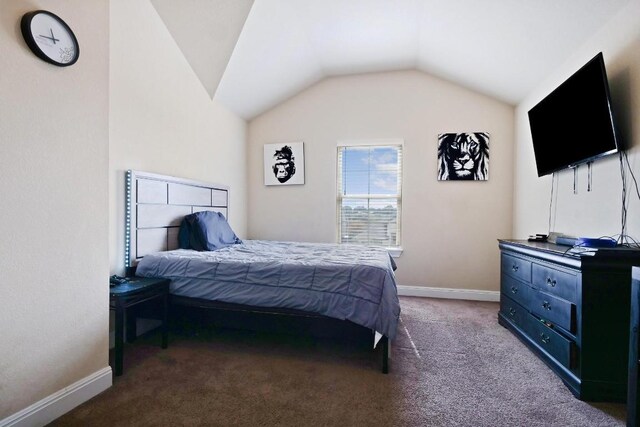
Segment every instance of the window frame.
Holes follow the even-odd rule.
[[[404,139],[398,138],[391,138],[389,139],[338,140],[336,147],[336,186],[336,241],[341,244],[342,242],[342,200],[346,198],[354,198],[370,200],[373,199],[387,199],[391,198],[396,199],[397,207],[397,246],[383,246],[362,244],[366,246],[385,247],[393,257],[399,257],[403,252],[402,243],[402,190],[404,178]],[[398,194],[392,195],[388,194],[382,195],[361,194],[345,196],[340,185],[343,181],[342,172],[339,161],[341,149],[351,147],[388,147],[399,148],[400,170],[398,176],[400,182]]]

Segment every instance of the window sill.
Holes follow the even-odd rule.
[[[401,255],[403,251],[403,248],[401,247],[393,247],[391,248],[386,248],[390,255],[394,258],[399,258]]]

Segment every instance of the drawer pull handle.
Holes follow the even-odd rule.
[[[513,308],[509,308],[509,315],[513,317],[516,314],[516,310]]]
[[[519,268],[518,265],[514,264],[512,266],[512,270],[515,272],[517,272]]]
[[[555,287],[556,285],[556,280],[551,278],[552,277],[548,277],[546,282],[548,282],[546,283],[552,287]]]
[[[542,342],[546,344],[548,344],[550,341],[550,337],[544,334],[545,333],[540,333],[540,337]]]
[[[547,310],[551,310],[551,306],[549,302],[548,301],[544,301],[542,305],[543,308]]]
[[[518,288],[516,286],[512,286],[511,288],[511,292],[514,294],[517,294],[518,292]]]

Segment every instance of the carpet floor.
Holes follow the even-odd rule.
[[[612,403],[590,403],[577,400],[554,373],[513,335],[497,323],[498,303],[401,297],[402,314],[397,338],[392,344],[390,374],[380,374],[379,359],[367,345],[307,337],[221,329],[209,334],[170,334],[169,349],[159,349],[157,335],[143,338],[125,346],[125,372],[115,379],[111,388],[53,422],[53,426],[412,426],[609,426],[625,425],[625,405]]]

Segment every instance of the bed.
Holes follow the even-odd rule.
[[[215,214],[224,219],[229,214],[229,187],[138,171],[128,171],[126,177],[126,199],[125,264],[139,276],[167,278],[171,280],[171,304],[217,310],[245,310],[283,316],[299,316],[338,319],[371,331],[374,344],[382,347],[382,372],[388,373],[389,341],[395,337],[400,311],[394,275],[395,264],[386,250],[352,245],[246,240],[211,251],[199,251],[179,248],[178,237],[180,226],[187,216]]]

